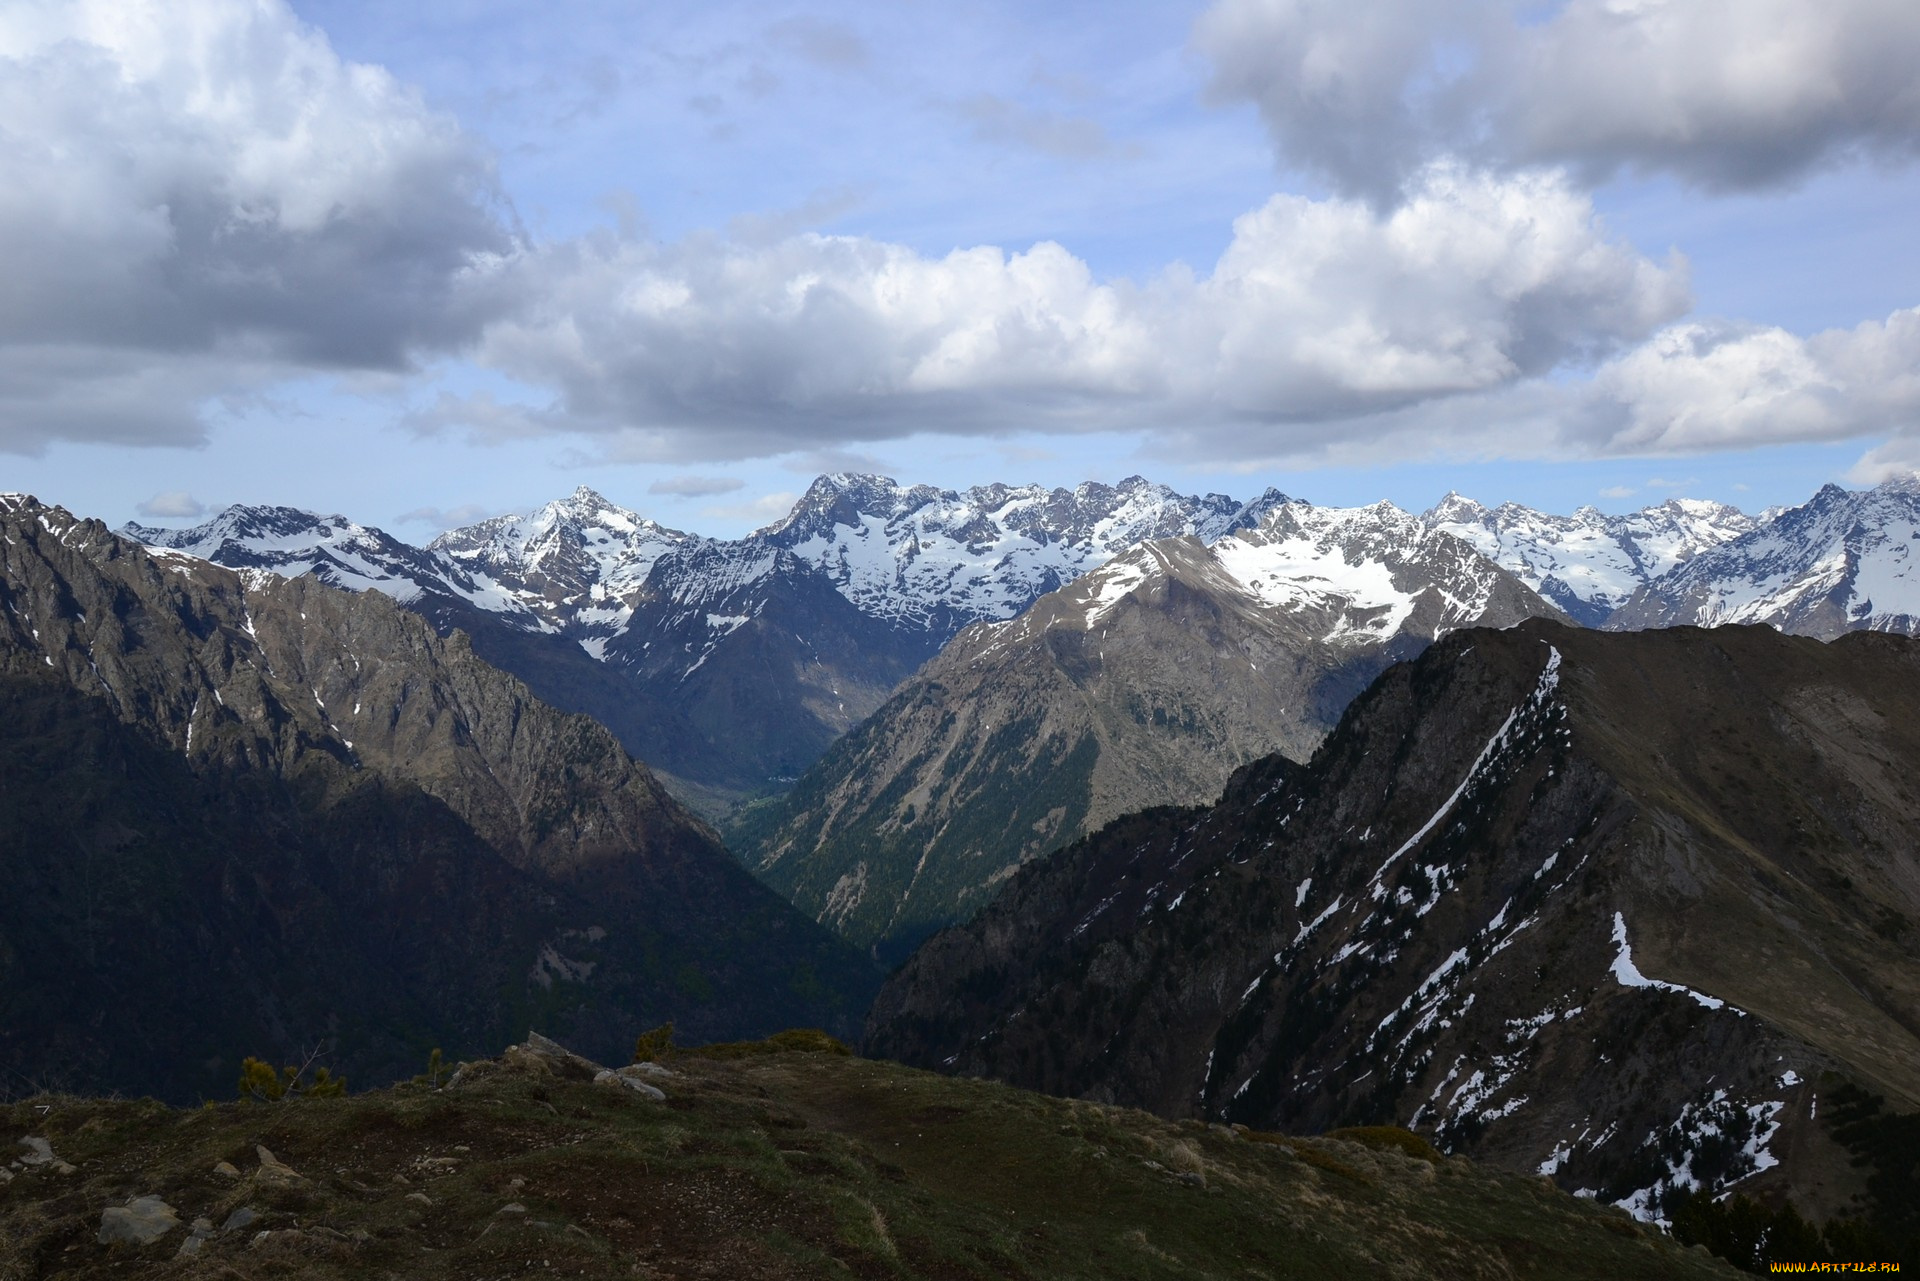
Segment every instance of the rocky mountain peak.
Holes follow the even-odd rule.
[[[1450,489],[1441,499],[1424,513],[1424,518],[1431,522],[1441,522],[1457,520],[1480,520],[1487,512],[1487,508],[1477,501]]]

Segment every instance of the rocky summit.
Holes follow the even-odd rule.
[[[869,1021],[868,1050],[904,1061],[1182,1117],[1311,1130],[1354,1124],[1404,1124],[1451,1152],[1546,1176],[1574,1192],[1661,1219],[1691,1190],[1788,1196],[1814,1220],[1854,1213],[1867,1175],[1830,1133],[1838,1098],[1877,1096],[1909,1114],[1920,1101],[1920,798],[1920,644],[1901,636],[1855,631],[1828,643],[1753,626],[1607,635],[1535,620],[1507,631],[1458,631],[1376,681],[1304,770],[1277,756],[1242,769],[1217,806],[1137,813],[1017,875],[976,919],[932,938],[883,989]]]
[[[1464,543],[1387,504],[1344,510],[1288,502],[1271,509],[1259,525],[1207,545],[1193,536],[1147,542],[1043,598],[1013,621],[971,627],[777,801],[748,813],[729,836],[759,874],[808,912],[892,964],[934,929],[972,915],[1016,868],[1134,809],[1212,799],[1235,767],[1277,750],[1305,760],[1354,696],[1390,663],[1416,654],[1439,633],[1479,623],[1500,626],[1559,611]]]
[[[499,1043],[503,1029],[538,1020],[606,1053],[648,1022],[676,1019],[695,1036],[748,1035],[797,1022],[849,1026],[875,982],[861,959],[755,882],[600,724],[544,706],[524,686],[387,598],[144,547],[58,509],[15,496],[0,501],[0,869],[0,1069],[10,1093],[37,1087],[119,1089],[182,1098],[228,1093],[242,1055],[295,1056],[322,1045],[350,1076],[392,1079],[435,1043],[451,1050]]]

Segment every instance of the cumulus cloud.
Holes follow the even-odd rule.
[[[208,508],[185,490],[172,490],[159,493],[136,505],[137,514],[153,518],[197,518],[207,514]]]
[[[1704,321],[1676,323],[1598,366],[1589,377],[1526,380],[1475,395],[1363,417],[1342,424],[1339,431],[1271,450],[1243,443],[1240,453],[1266,462],[1345,463],[1373,461],[1382,456],[1427,457],[1581,458],[1683,456],[1768,445],[1887,438],[1859,461],[1851,478],[1874,483],[1920,464],[1920,307],[1895,312],[1885,320],[1803,336],[1779,328]],[[1153,448],[1170,458],[1195,449],[1232,449],[1232,442],[1216,430],[1198,425],[1167,433]],[[1694,482],[1654,476],[1646,488],[1683,488]]]
[[[1584,404],[1569,419],[1569,430],[1595,453],[1682,453],[1780,443],[1847,439],[1885,432],[1909,434],[1920,428],[1920,308],[1899,310],[1883,321],[1801,337],[1780,328],[1694,322],[1669,327],[1644,344],[1602,366],[1582,393]]]
[[[1191,416],[1276,431],[1493,387],[1623,348],[1687,309],[1684,263],[1654,263],[1606,235],[1587,199],[1554,175],[1492,176],[1436,165],[1405,204],[1384,213],[1355,200],[1279,196],[1236,221],[1232,241],[1207,277],[1177,267],[1143,283],[1097,280],[1084,261],[1050,241],[1016,253],[981,246],[934,258],[874,239],[804,235],[760,246],[699,237],[668,245],[604,235],[548,246],[516,262],[512,286],[523,305],[487,327],[480,359],[525,383],[559,390],[550,420],[606,434],[608,456],[649,459],[738,457],[897,437],[923,430],[994,434],[1041,427],[1100,430]],[[511,430],[536,429],[542,415],[513,410]]]
[[[706,497],[737,491],[745,487],[745,482],[737,478],[707,476],[695,474],[684,474],[652,482],[647,489],[650,494],[683,497]]]
[[[1863,155],[1906,161],[1920,151],[1920,9],[1906,0],[1568,0],[1546,11],[1511,0],[1218,0],[1195,25],[1195,44],[1213,63],[1216,96],[1256,103],[1285,163],[1321,173],[1345,190],[1385,201],[1435,155],[1457,155],[1500,166],[1568,165],[1595,181],[1620,168],[1671,173],[1708,189],[1746,189],[1790,181],[1816,168]]]
[[[26,0],[0,12],[0,235],[0,404],[7,406],[0,447],[32,450],[54,436],[176,443],[199,438],[201,402],[210,394],[299,369],[405,369],[416,350],[450,347],[471,336],[486,310],[485,263],[512,249],[487,161],[454,126],[380,68],[342,62],[323,36],[273,0]]]

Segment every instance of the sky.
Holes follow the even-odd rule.
[[[415,541],[482,516],[529,509],[584,484],[677,528],[733,535],[775,519],[820,470],[878,471],[912,484],[1113,481],[1137,472],[1181,490],[1425,508],[1451,489],[1488,501],[1623,511],[1683,494],[1758,508],[1804,500],[1821,484],[1869,485],[1920,465],[1920,80],[1920,7],[1907,0],[1297,0],[898,4],[452,0],[408,6],[345,0],[6,0],[0,32],[0,484],[111,522],[188,523],[231,502],[276,502],[345,515]]]

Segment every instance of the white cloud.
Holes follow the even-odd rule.
[[[172,490],[159,493],[136,505],[137,514],[153,518],[197,518],[205,515],[209,509],[185,490]]]
[[[1863,154],[1907,161],[1920,151],[1920,7],[1907,0],[1569,0],[1547,10],[1506,0],[1218,0],[1196,24],[1194,41],[1215,67],[1214,94],[1257,104],[1285,162],[1329,176],[1344,189],[1385,200],[1434,156],[1454,154],[1497,165],[1567,164],[1596,179],[1622,167],[1671,173],[1710,189],[1748,188],[1790,181],[1815,168]]]
[[[1637,492],[1635,488],[1623,485],[1616,485],[1604,488],[1599,491],[1599,496],[1604,498],[1618,500],[1630,498]]]
[[[509,249],[487,163],[450,122],[379,68],[342,62],[323,38],[276,0],[25,0],[0,12],[0,277],[1,448],[32,450],[54,437],[182,442],[198,439],[204,398],[298,369],[404,368],[417,348],[453,345],[472,333],[482,292],[469,289],[477,262]],[[113,412],[122,397],[133,411],[123,420]]]
[[[1547,459],[1680,456],[1767,445],[1889,438],[1859,462],[1853,479],[1874,480],[1901,473],[1920,460],[1920,307],[1895,312],[1886,320],[1802,337],[1778,328],[1691,321],[1672,325],[1601,365],[1588,378],[1526,379],[1488,392],[1357,418],[1318,438],[1297,440],[1290,448],[1241,451],[1264,462],[1365,463],[1384,457]],[[1230,438],[1201,426],[1163,435],[1154,450],[1175,459],[1187,450],[1231,448]],[[1655,477],[1649,487],[1681,487],[1690,483]]]
[[[1920,430],[1920,308],[1896,311],[1887,320],[1801,337],[1779,328],[1691,322],[1670,327],[1645,344],[1601,367],[1584,393],[1583,411],[1568,421],[1593,451],[1608,453],[1682,453],[1780,443],[1835,440]]]
[[[1587,200],[1551,174],[1492,177],[1438,165],[1406,203],[1384,214],[1354,200],[1278,196],[1236,221],[1232,242],[1206,278],[1177,266],[1144,283],[1097,280],[1084,262],[1050,241],[1016,253],[980,246],[933,259],[874,239],[806,235],[758,246],[699,237],[668,245],[603,235],[550,246],[519,259],[504,279],[520,305],[488,327],[478,357],[521,382],[560,391],[555,407],[535,413],[478,406],[476,425],[496,437],[552,424],[604,434],[606,456],[653,460],[738,457],[893,438],[924,430],[994,435],[1043,426],[1061,430],[1143,427],[1173,419],[1229,422],[1256,434],[1312,425],[1501,385],[1620,349],[1686,309],[1684,264],[1656,264],[1606,236]]]

